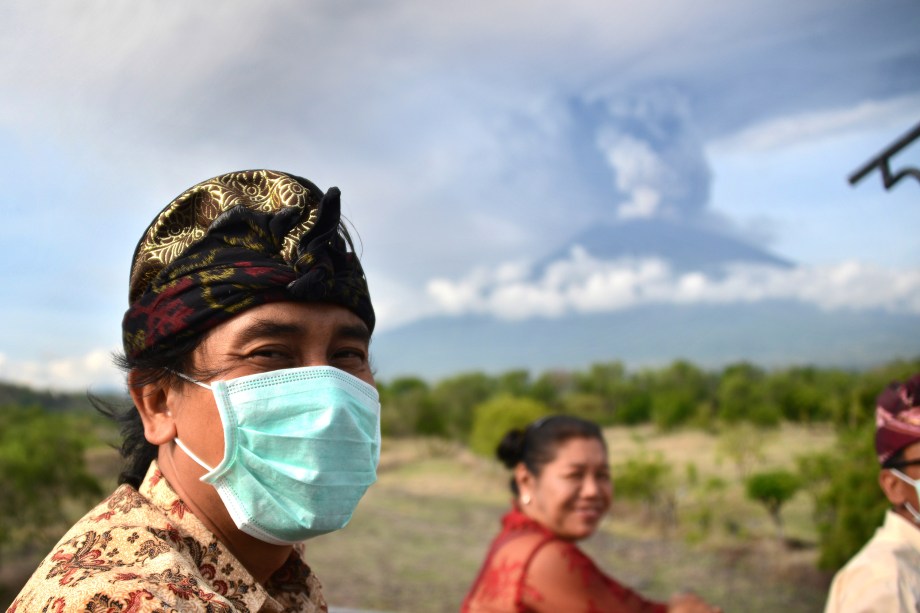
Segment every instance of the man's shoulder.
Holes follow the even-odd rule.
[[[914,602],[920,599],[920,552],[908,542],[898,538],[896,532],[880,528],[856,555],[835,575],[830,591],[826,612],[874,610],[897,610],[897,603],[905,599]]]
[[[202,600],[211,603],[214,610],[222,610],[221,603],[230,603],[208,588],[198,564],[202,558],[201,544],[179,531],[170,521],[168,516],[132,487],[124,485],[90,511],[71,528],[39,565],[13,604],[10,610],[133,610],[174,611],[176,603],[189,600]]]

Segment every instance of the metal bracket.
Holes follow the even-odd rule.
[[[912,130],[904,135],[890,146],[849,176],[849,184],[854,185],[877,167],[881,170],[884,187],[888,190],[904,177],[911,176],[920,181],[920,169],[909,167],[905,167],[893,175],[889,163],[891,157],[904,148],[920,136],[920,122]]]

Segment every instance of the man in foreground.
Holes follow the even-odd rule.
[[[333,187],[325,194],[306,179],[278,172],[261,170],[224,174],[189,188],[159,213],[140,240],[132,262],[128,310],[123,319],[124,366],[134,406],[124,413],[109,412],[122,423],[124,467],[119,488],[75,525],[43,560],[9,611],[66,610],[109,611],[326,611],[320,583],[302,558],[302,541],[344,527],[365,490],[375,481],[380,448],[379,403],[367,354],[375,319],[364,274],[340,219],[339,189]]]

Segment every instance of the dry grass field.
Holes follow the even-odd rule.
[[[456,611],[478,568],[509,500],[506,474],[497,463],[471,455],[467,450],[446,444],[420,441],[391,441],[379,480],[359,507],[351,524],[343,532],[316,539],[309,544],[308,557],[323,580],[330,603],[386,611],[440,612]],[[700,480],[709,475],[722,475],[730,483],[718,502],[722,515],[739,527],[732,535],[716,532],[710,537],[689,542],[684,528],[671,529],[666,536],[631,505],[617,505],[601,531],[582,545],[610,574],[648,595],[664,599],[673,591],[691,588],[730,611],[802,613],[822,610],[829,576],[815,569],[814,529],[810,519],[810,500],[801,493],[786,508],[789,535],[804,544],[791,549],[773,538],[773,528],[764,509],[744,499],[736,465],[719,451],[721,437],[697,431],[658,435],[651,427],[608,430],[613,463],[635,453],[660,451],[677,476],[684,475],[686,463],[695,463]],[[793,465],[795,454],[825,448],[835,441],[831,431],[786,427],[770,434],[761,433],[760,455],[750,470]]]
[[[792,548],[777,541],[765,510],[744,498],[740,475],[761,469],[793,466],[795,455],[828,447],[835,442],[831,430],[787,427],[771,432],[746,431],[719,435],[692,430],[661,434],[649,427],[611,429],[607,431],[613,465],[635,455],[659,453],[672,470],[672,482],[677,502],[677,524],[664,530],[640,505],[617,502],[602,529],[582,546],[602,567],[623,582],[652,597],[665,598],[674,591],[691,587],[730,612],[821,612],[830,576],[815,570],[815,537],[807,494],[799,493],[784,510],[788,534],[798,545]],[[328,601],[335,606],[385,611],[426,612],[457,611],[509,501],[506,472],[495,461],[477,457],[453,443],[422,440],[385,440],[379,482],[367,493],[348,528],[308,542],[308,559],[324,583]],[[0,575],[10,599],[43,552],[32,552],[24,558],[6,561]],[[89,458],[93,470],[111,487],[117,460],[110,450],[94,450]],[[727,484],[713,498],[701,497],[687,482],[690,473],[698,483],[717,476]],[[701,508],[707,509],[710,529],[700,535],[698,515]],[[746,441],[739,454],[737,440]]]

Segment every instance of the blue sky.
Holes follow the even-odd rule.
[[[0,313],[0,379],[69,390],[120,382],[108,355],[120,345],[120,320],[126,305],[129,260],[138,238],[155,213],[186,187],[227,170],[262,167],[289,171],[342,190],[344,211],[358,231],[382,330],[431,314],[477,311],[508,317],[508,308],[488,302],[510,283],[521,297],[520,269],[565,245],[566,240],[592,224],[639,217],[660,217],[719,227],[798,264],[789,276],[770,279],[766,293],[750,270],[721,284],[654,271],[653,263],[560,263],[579,267],[594,308],[619,308],[614,286],[589,282],[593,275],[653,284],[661,300],[754,300],[769,297],[795,298],[827,308],[886,308],[920,315],[920,183],[909,178],[887,193],[876,174],[851,187],[846,175],[920,121],[920,8],[915,1],[731,1],[569,2],[489,0],[450,5],[415,0],[364,2],[270,0],[259,4],[228,1],[122,3],[66,0],[55,2],[9,1],[0,28],[0,212],[0,256],[6,264]],[[527,288],[513,316],[525,317],[558,309],[561,290],[575,306],[584,302],[570,286],[554,293]],[[920,166],[920,142],[897,159]]]

